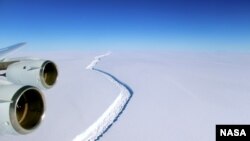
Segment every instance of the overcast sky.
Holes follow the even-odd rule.
[[[47,48],[54,50],[63,49],[113,49],[129,49],[133,48],[146,49],[158,48],[184,50],[250,50],[250,1],[246,0],[145,0],[53,0],[0,0],[0,46],[7,45],[22,41],[27,41],[32,48],[41,50]]]

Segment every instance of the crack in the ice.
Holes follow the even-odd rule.
[[[121,81],[111,74],[107,72],[97,68],[95,68],[96,64],[104,57],[109,55],[112,53],[106,53],[106,54],[98,56],[94,57],[96,58],[85,68],[88,69],[93,70],[99,72],[108,77],[108,79],[118,87],[120,88],[120,93],[117,97],[104,113],[86,130],[82,133],[75,137],[76,138],[72,141],[96,141],[100,139],[112,126],[118,119],[124,111],[126,108],[133,95],[133,90],[125,83]]]
[[[115,123],[121,115],[126,108],[133,95],[133,91],[128,85],[123,82],[122,82],[114,76],[109,73],[106,72],[102,70],[95,68],[92,69],[99,72],[100,72],[110,77],[116,81],[118,83],[124,87],[128,90],[130,94],[126,102],[119,113],[118,114],[113,121],[105,130],[101,135],[99,135],[95,141],[99,140],[112,126],[114,122]]]

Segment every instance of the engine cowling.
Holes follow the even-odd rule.
[[[2,87],[0,87],[0,92],[2,100],[3,99],[7,101],[5,102],[0,104],[0,110],[1,114],[0,121],[0,134],[26,134],[30,133],[36,129],[40,124],[44,117],[45,105],[43,94],[37,88],[32,86],[10,85],[5,85]]]
[[[55,64],[51,61],[47,60],[26,60],[28,61],[24,61],[16,62],[14,63],[9,65],[6,70],[6,76],[7,80],[13,83],[17,84],[26,85],[30,85],[35,86],[42,89],[48,89],[52,87],[56,82],[56,81],[58,74],[57,68]]]

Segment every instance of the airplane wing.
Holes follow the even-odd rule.
[[[10,53],[18,49],[27,43],[21,42],[23,43],[19,43],[5,48],[0,49],[0,60],[2,60]]]
[[[22,46],[26,44],[27,43],[21,42],[23,43],[19,43],[5,48],[0,49],[0,61],[4,60],[4,56],[5,57],[10,53],[18,49]],[[0,103],[3,103],[10,102],[10,101],[2,99],[0,99]]]

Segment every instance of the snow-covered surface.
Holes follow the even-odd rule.
[[[250,104],[250,53],[244,53],[211,52],[207,53],[189,52],[168,52],[138,51],[136,52],[113,52],[111,56],[106,57],[98,64],[96,68],[103,70],[125,82],[133,89],[134,93],[133,97],[125,111],[116,123],[104,135],[100,140],[105,141],[150,141],[154,140],[161,141],[178,141],[189,140],[210,141],[215,139],[215,124],[250,124],[250,114],[249,110]],[[47,105],[46,117],[40,128],[32,134],[21,136],[1,136],[0,140],[9,141],[17,141],[21,140],[30,141],[52,141],[56,140],[65,141],[72,141],[78,135],[87,129],[91,125],[97,121],[117,97],[121,90],[115,86],[103,75],[99,72],[85,69],[95,56],[102,54],[104,52],[86,52],[66,53],[42,54],[31,54],[32,56],[46,58],[53,60],[58,64],[59,72],[59,78],[56,86],[50,90],[44,91]]]

